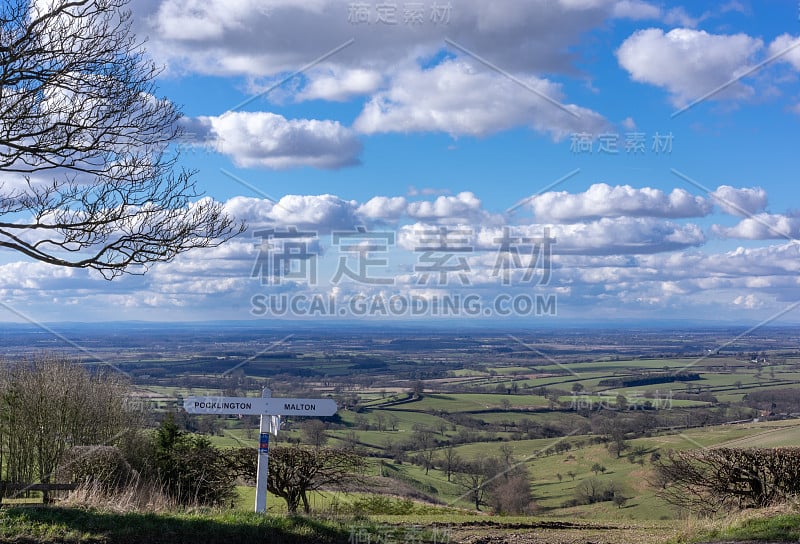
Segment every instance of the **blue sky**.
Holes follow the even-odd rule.
[[[5,307],[2,319],[52,321],[389,318],[441,319],[434,310],[415,314],[402,308],[447,299],[463,306],[452,319],[505,316],[521,323],[567,323],[575,319],[688,319],[747,323],[800,321],[793,304],[800,300],[800,201],[797,140],[800,118],[800,6],[796,0],[667,3],[639,0],[443,1],[403,2],[134,0],[130,5],[138,35],[147,38],[147,51],[164,69],[158,81],[159,92],[182,107],[186,137],[176,144],[185,167],[196,169],[199,188],[249,225],[246,233],[218,248],[192,252],[137,276],[106,281],[90,271],[57,269],[8,252],[0,253],[0,285]],[[501,248],[503,231],[518,242]],[[358,227],[384,238],[359,238]],[[322,300],[329,306],[312,311],[308,302]],[[271,265],[288,261],[289,275]],[[266,241],[264,230],[285,235]],[[465,296],[480,307],[464,310]],[[287,237],[291,229],[314,235]]]

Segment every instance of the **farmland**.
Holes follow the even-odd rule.
[[[86,363],[127,373],[133,381],[140,402],[158,419],[160,412],[179,410],[181,397],[191,394],[257,396],[266,385],[278,396],[332,396],[340,404],[338,415],[326,419],[325,439],[331,445],[359,450],[372,459],[373,470],[404,481],[432,500],[468,507],[461,488],[447,479],[437,461],[450,446],[462,461],[481,456],[501,456],[501,447],[529,469],[536,506],[552,516],[586,516],[601,508],[605,517],[656,519],[677,515],[655,497],[646,483],[651,454],[669,448],[705,447],[731,441],[746,446],[791,444],[800,434],[789,418],[795,410],[787,406],[778,414],[767,400],[770,392],[796,388],[800,380],[800,343],[797,330],[775,328],[740,337],[736,329],[611,331],[585,330],[490,333],[427,332],[403,329],[378,332],[301,331],[291,335],[247,326],[220,328],[200,325],[163,329],[134,324],[122,335],[77,326],[62,333],[92,350],[83,352],[30,329],[5,338],[8,352],[20,357],[39,349],[61,351]],[[601,477],[618,480],[633,498],[624,509],[607,504],[562,508],[579,482],[591,475],[589,468],[597,462],[607,468]],[[182,416],[187,429],[211,435],[218,446],[255,446],[255,417]],[[625,421],[624,452],[609,452],[607,422]],[[279,441],[304,442],[303,420],[287,418]],[[421,434],[431,434],[429,467],[419,464],[419,446],[413,442]]]
[[[259,396],[263,387],[271,388],[273,396],[332,397],[340,408],[335,416],[323,419],[322,435],[312,439],[305,418],[284,418],[277,444],[311,444],[313,440],[364,455],[372,484],[355,492],[325,491],[311,495],[312,510],[327,516],[370,511],[373,523],[445,525],[457,533],[492,510],[488,502],[478,510],[458,466],[483,459],[514,470],[524,469],[533,501],[525,518],[503,517],[501,532],[540,524],[584,524],[565,530],[565,541],[593,533],[598,520],[613,530],[640,532],[642,542],[659,542],[684,530],[669,523],[688,515],[663,500],[654,481],[654,464],[670,450],[722,447],[777,447],[797,444],[800,439],[800,403],[795,397],[800,379],[800,330],[776,328],[742,336],[740,330],[676,331],[519,331],[511,333],[399,330],[383,331],[298,331],[292,335],[247,326],[214,328],[201,325],[162,329],[132,324],[123,337],[78,326],[61,334],[93,348],[83,351],[31,331],[2,338],[12,361],[42,350],[61,352],[101,372],[125,372],[135,388],[134,406],[143,409],[153,426],[169,411],[186,432],[207,435],[218,448],[257,447],[257,416],[187,415],[180,400],[187,395]],[[584,503],[578,499],[582,488],[591,482],[612,487],[625,500]],[[254,488],[240,485],[235,510],[252,510]],[[373,512],[376,493],[414,502],[385,503]],[[269,497],[269,513],[286,513],[282,499]]]

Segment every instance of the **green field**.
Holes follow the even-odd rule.
[[[382,484],[372,492],[405,496],[440,505],[430,512],[417,512],[418,519],[447,519],[457,526],[463,517],[485,516],[491,509],[486,503],[478,513],[462,478],[444,473],[444,457],[449,445],[462,462],[513,456],[512,462],[527,469],[536,520],[633,523],[639,528],[672,527],[669,523],[685,516],[658,497],[652,482],[654,461],[669,450],[715,447],[773,447],[800,444],[800,420],[763,421],[763,417],[788,418],[788,413],[770,414],[770,404],[754,404],[747,399],[800,385],[800,357],[779,353],[716,354],[704,349],[694,356],[637,357],[613,355],[614,348],[605,346],[606,354],[595,354],[576,337],[571,345],[540,344],[547,357],[512,345],[513,349],[486,354],[473,344],[470,352],[453,343],[447,350],[382,351],[391,341],[349,345],[333,354],[317,345],[293,358],[260,361],[266,367],[303,371],[295,392],[290,379],[278,395],[334,395],[341,407],[335,418],[325,419],[325,440],[328,446],[351,449],[367,457],[369,474]],[[257,432],[235,417],[219,417],[212,442],[219,447],[255,447]],[[164,402],[189,394],[220,394],[227,388],[199,372],[186,378],[204,384],[190,390],[162,382],[147,386],[148,395]],[[591,479],[613,483],[627,501],[621,508],[609,501],[573,507],[577,487]],[[338,508],[354,508],[366,495],[328,491],[312,494],[312,510],[328,514]],[[302,418],[286,418],[277,443],[309,443]],[[624,426],[620,456],[613,450],[610,427],[614,421]],[[238,510],[252,509],[253,488],[239,488]],[[281,498],[269,497],[270,512],[277,514],[286,511]],[[424,463],[419,437],[429,436],[424,453],[433,460]],[[448,506],[461,509],[459,515],[435,509]],[[399,524],[400,517],[374,518]]]
[[[456,451],[462,459],[467,460],[483,457],[501,457],[501,447],[509,446],[517,462],[527,466],[531,480],[531,488],[540,516],[558,519],[658,520],[675,519],[678,513],[656,495],[648,482],[652,475],[650,455],[657,451],[688,449],[700,447],[772,447],[796,445],[800,435],[800,420],[729,425],[689,430],[630,440],[629,449],[643,451],[633,463],[624,455],[620,457],[610,454],[604,444],[588,445],[588,437],[579,435],[563,438],[476,443],[457,446]],[[426,473],[423,468],[410,463],[388,463],[392,468],[389,473],[429,494],[443,504],[468,510],[472,507],[465,488],[454,481],[449,482],[444,472],[435,468]],[[582,480],[595,477],[603,481],[614,480],[630,499],[623,509],[609,503],[562,508],[562,503],[572,498],[576,487]],[[332,502],[352,503],[363,495],[325,492],[312,494],[312,507],[320,512],[329,510]],[[254,488],[241,487],[238,509],[251,510],[254,499]],[[581,445],[566,452],[555,454],[547,451],[560,441]],[[269,496],[269,511],[275,513],[286,512],[281,498]],[[601,464],[606,470],[596,475],[590,470],[595,463]],[[374,465],[370,473],[378,474],[378,465]],[[374,432],[375,436],[397,434]],[[568,475],[570,471],[575,474],[574,480]]]

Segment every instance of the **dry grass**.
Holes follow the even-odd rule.
[[[683,520],[676,538],[676,542],[689,542],[698,540],[696,535],[722,533],[727,529],[745,525],[747,521],[765,519],[787,514],[800,514],[800,502],[794,500],[779,505],[758,509],[741,510],[729,513],[721,517],[689,517]]]
[[[117,490],[110,490],[98,482],[88,482],[81,485],[60,502],[63,506],[86,507],[121,513],[126,512],[141,512],[164,513],[185,510],[185,508],[178,505],[176,501],[163,492],[161,488],[154,484],[143,484],[139,482],[133,482]]]

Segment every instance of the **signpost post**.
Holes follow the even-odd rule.
[[[255,511],[265,513],[266,509],[268,469],[269,434],[277,435],[280,424],[280,416],[286,415],[297,416],[330,416],[335,414],[337,410],[336,402],[332,399],[272,398],[270,389],[264,388],[260,398],[248,397],[199,397],[195,396],[185,397],[184,408],[187,412],[195,414],[242,415],[260,415],[260,424],[256,488]]]
[[[260,419],[256,485],[255,508],[255,512],[266,512],[268,478],[269,432],[274,432],[276,436],[280,423],[280,416],[273,416],[262,414]],[[264,388],[262,391],[262,398],[268,398],[272,395],[270,389]],[[277,422],[274,429],[272,426],[273,418],[277,418]]]

